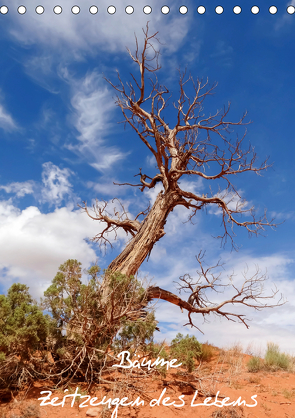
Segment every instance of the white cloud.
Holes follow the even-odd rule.
[[[90,163],[91,166],[98,171],[103,172],[104,172],[109,169],[116,163],[120,160],[124,158],[124,156],[128,154],[127,153],[123,153],[118,150],[114,147],[109,147],[103,146],[101,145],[97,151],[97,152],[95,156],[97,159],[97,161],[93,163]],[[95,148],[98,148],[94,146],[94,151],[96,151]]]
[[[288,219],[294,219],[295,211],[284,212],[280,212],[272,211],[270,213],[270,217],[275,219],[276,220],[282,221],[282,222]]]
[[[225,67],[229,67],[232,65],[233,61],[232,55],[234,50],[233,47],[227,44],[222,40],[217,40],[215,51],[209,56],[214,60],[214,64],[217,65]]]
[[[51,204],[60,204],[66,195],[72,195],[72,186],[68,179],[69,176],[73,174],[68,168],[61,169],[55,165],[51,162],[47,162],[42,165],[43,169],[42,176],[42,181],[44,186],[42,189],[42,201],[47,202]]]
[[[67,75],[65,68],[69,68],[71,64],[85,60],[85,56],[97,56],[99,68],[100,63],[99,56],[104,53],[118,60],[122,58],[128,60],[126,46],[134,50],[135,45],[134,32],[141,46],[143,38],[142,28],[150,21],[150,34],[154,33],[160,28],[159,38],[161,42],[159,46],[163,52],[167,51],[172,53],[180,48],[188,32],[192,19],[191,15],[183,17],[178,13],[171,13],[168,18],[161,13],[161,8],[156,0],[152,0],[150,4],[154,10],[152,16],[148,16],[143,13],[144,0],[137,1],[133,15],[129,17],[125,12],[126,4],[121,0],[116,1],[117,12],[113,15],[108,14],[106,10],[109,5],[107,0],[100,2],[98,15],[93,16],[89,12],[89,8],[92,4],[90,0],[83,3],[80,14],[76,16],[71,13],[72,1],[64,0],[62,5],[63,11],[60,15],[53,14],[53,3],[49,0],[45,0],[42,4],[46,10],[41,16],[34,12],[35,6],[33,0],[28,0],[26,4],[27,12],[24,19],[11,19],[9,14],[6,28],[14,40],[22,45],[38,47],[27,54],[23,63],[28,75],[34,78],[36,82],[53,93],[58,93],[56,79],[57,73],[65,79]],[[106,146],[106,134],[114,125],[112,120],[114,108],[113,95],[102,82],[102,77],[95,72],[86,75],[85,79],[68,79],[72,88],[72,98],[71,103],[74,110],[71,121],[78,132],[78,144],[69,143],[65,146],[86,160],[94,169],[103,172],[128,155],[116,147]],[[11,0],[10,10],[17,9],[18,5],[17,0]]]
[[[3,190],[7,193],[12,193],[16,195],[18,197],[22,197],[28,194],[33,194],[34,192],[35,182],[33,181],[26,181],[24,182],[13,182],[5,186],[0,186],[0,191],[1,189]]]
[[[182,190],[187,191],[198,194],[203,187],[203,183],[202,179],[199,178],[195,181],[191,181],[184,179],[179,180],[179,185]],[[152,205],[155,201],[157,196],[162,189],[163,191],[163,186],[161,182],[158,182],[154,188],[150,189],[145,189],[144,193],[149,199]]]
[[[0,185],[0,190],[3,190],[7,193],[15,194],[13,197],[23,197],[26,195],[31,194],[41,202],[44,203],[48,203],[51,205],[59,205],[64,200],[66,196],[73,198],[75,196],[72,190],[72,186],[68,179],[74,173],[67,168],[61,169],[51,162],[42,163],[42,184],[31,180],[23,182],[13,182],[6,185]]]
[[[277,282],[286,279],[290,280],[293,276],[290,276],[290,265],[294,262],[293,258],[287,256],[283,254],[278,253],[270,256],[254,256],[250,253],[245,251],[243,255],[242,251],[238,256],[232,257],[232,255],[227,255],[229,256],[223,258],[226,263],[226,268],[228,272],[232,271],[239,272],[243,272],[248,265],[249,275],[254,274],[257,265],[259,268],[262,272],[267,272],[267,273],[271,280]]]
[[[201,48],[203,45],[204,41],[196,37],[192,43],[191,44],[189,50],[189,52],[185,53],[184,58],[183,56],[183,61],[187,63],[192,63],[198,61],[199,59]]]
[[[196,194],[200,192],[204,187],[204,183],[202,178],[198,177],[197,178],[197,179],[193,181],[184,179],[180,179],[179,184],[182,190],[194,193]]]
[[[41,213],[37,207],[32,206],[22,210],[12,205],[10,201],[0,201],[0,245],[1,249],[0,260],[0,281],[7,289],[15,280],[30,286],[31,291],[34,297],[41,296],[43,292],[48,286],[55,275],[60,264],[70,258],[76,258],[86,267],[97,258],[93,248],[83,240],[94,234],[94,230],[100,228],[97,222],[94,228],[93,221],[85,214],[78,210],[72,211],[65,207],[57,209],[53,212],[46,214]]]
[[[10,114],[6,111],[1,103],[0,104],[0,128],[10,132],[10,131],[18,129],[18,127],[16,123]]]
[[[154,204],[157,197],[161,190],[163,190],[163,186],[161,182],[158,182],[155,186],[154,188],[146,190],[145,188],[144,192],[145,196],[147,196],[150,201],[151,205],[153,205]]]
[[[228,208],[233,211],[244,210],[249,210],[251,206],[251,202],[247,201],[242,197],[243,195],[243,191],[241,190],[237,190],[237,193],[225,189],[215,194],[214,196],[219,198],[223,200],[227,205]],[[211,204],[209,210],[207,211],[211,214],[217,215],[221,215],[222,214],[222,210],[220,207],[215,204]]]
[[[42,213],[38,207],[31,206],[21,210],[13,204],[12,198],[7,201],[0,201],[0,282],[5,289],[9,288],[13,282],[18,281],[30,286],[32,295],[36,297],[41,296],[43,291],[47,288],[57,271],[59,265],[69,258],[76,258],[86,267],[97,259],[96,253],[90,244],[84,240],[92,237],[104,229],[105,225],[96,221],[91,220],[87,215],[79,210],[74,210],[69,207],[56,208],[52,213]],[[27,193],[36,192],[37,196],[42,196],[42,201],[58,204],[68,195],[73,196],[72,187],[68,179],[72,173],[68,168],[61,169],[52,163],[48,162],[43,165],[42,179],[43,186],[32,181],[20,183],[14,183],[0,187],[10,193],[15,193],[20,197]],[[124,231],[119,231],[116,245],[120,246],[126,242],[126,235]],[[111,212],[119,210],[118,201],[112,201],[108,208]],[[112,232],[107,238],[112,242],[116,238]],[[128,202],[122,202],[128,211]]]

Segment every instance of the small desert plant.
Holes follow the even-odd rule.
[[[203,343],[205,344],[201,344],[201,349],[200,360],[204,361],[205,362],[209,362],[212,358],[214,355],[214,350],[213,346],[208,343]]]
[[[167,374],[167,369],[165,365],[163,366],[160,365],[156,366],[156,369],[159,374],[162,378],[166,378]]]
[[[170,353],[171,357],[175,358],[185,366],[188,372],[192,372],[195,367],[195,360],[199,360],[202,353],[201,345],[194,336],[190,337],[188,334],[185,338],[181,333],[178,333],[175,339],[172,340],[170,349]]]
[[[243,387],[240,383],[240,382],[236,380],[231,380],[230,378],[229,383],[229,387],[234,389],[237,390],[242,389]]]
[[[248,344],[245,350],[245,354],[247,354],[253,356],[254,354],[253,342],[252,342],[248,343]]]
[[[236,407],[230,406],[231,407],[227,407],[220,409],[222,410],[214,411],[211,416],[213,418],[242,418],[245,416],[243,410],[244,409],[240,406]]]
[[[267,350],[264,357],[264,362],[257,356],[252,357],[247,364],[248,370],[250,372],[257,372],[263,369],[270,371],[275,371],[280,369],[285,370],[290,370],[292,367],[292,362],[290,356],[284,353],[281,353],[278,345],[273,343],[267,343]]]
[[[232,345],[232,346],[225,350],[220,350],[220,356],[222,360],[223,363],[227,363],[236,368],[236,367],[241,365],[243,356],[243,352],[242,347],[240,343],[236,343]]]
[[[287,399],[293,399],[291,398],[295,397],[295,389],[290,390],[286,389],[285,388],[282,392],[283,396]]]
[[[41,415],[40,407],[38,405],[30,404],[32,405],[28,405],[22,412],[22,418],[39,418]]]
[[[247,366],[249,372],[255,373],[263,369],[263,363],[261,359],[257,356],[254,356],[248,361]]]
[[[272,343],[268,343],[267,346],[267,350],[264,359],[265,368],[269,370],[277,370],[279,369],[288,370],[291,364],[290,359],[286,354],[280,352],[279,346],[276,344]]]
[[[80,389],[80,387],[76,388],[77,387],[73,388],[70,385],[68,388],[68,394],[72,395],[73,394],[78,393],[76,394],[82,396],[89,394],[87,392],[87,391]],[[83,401],[83,399],[81,400],[79,396],[78,396],[75,398],[75,402],[79,403]]]
[[[248,378],[249,382],[249,383],[253,383],[258,384],[262,381],[261,380],[259,377],[252,377],[252,376]]]
[[[232,346],[229,350],[232,355],[236,357],[241,355],[243,351],[242,345],[239,343],[237,342],[232,345]]]
[[[264,409],[266,413],[270,412],[271,410],[271,408],[265,403],[261,403],[261,405]]]
[[[170,358],[168,353],[167,351],[168,347],[165,342],[165,339],[164,341],[155,343],[156,342],[152,342],[145,346],[145,353],[148,353],[151,358],[156,358],[159,356],[163,358],[165,359],[163,360],[167,360]]]
[[[154,312],[150,312],[143,318],[139,318],[136,320],[132,320],[123,318],[121,323],[122,327],[118,334],[113,346],[115,353],[125,350],[129,350],[132,345],[132,351],[135,351],[139,349],[143,351],[143,352],[147,351],[149,345],[148,344],[152,342],[155,329],[156,323]]]

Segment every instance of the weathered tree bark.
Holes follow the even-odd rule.
[[[150,253],[155,243],[161,239],[165,235],[164,228],[168,215],[179,202],[180,198],[175,190],[164,193],[160,191],[153,206],[147,216],[141,224],[138,232],[130,241],[125,248],[109,265],[108,270],[112,272],[120,272],[127,275],[135,275],[143,262]]]

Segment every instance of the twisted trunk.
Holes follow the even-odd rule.
[[[143,262],[150,253],[156,242],[165,235],[164,228],[168,215],[179,202],[180,198],[176,190],[171,190],[164,193],[160,192],[157,197],[155,202],[151,210],[142,223],[138,233],[129,242],[125,248],[110,264],[108,270],[112,272],[120,272],[127,275],[135,275]]]
[[[142,223],[138,233],[129,242],[125,248],[109,265],[108,270],[112,272],[120,272],[128,276],[135,275],[143,262],[152,250],[156,242],[165,235],[164,228],[168,216],[175,206],[186,203],[179,193],[177,188],[159,193],[152,208]],[[177,296],[172,293],[151,285],[147,290],[146,306],[152,299],[162,299],[186,309],[194,309],[189,303],[183,301]],[[145,305],[141,305],[138,313],[139,317],[144,311]],[[107,302],[108,287],[107,282],[105,288],[105,299]]]

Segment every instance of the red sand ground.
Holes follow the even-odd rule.
[[[188,373],[183,369],[170,369],[165,378],[157,377],[150,377],[139,382],[144,389],[141,393],[129,394],[129,402],[135,400],[139,395],[145,406],[124,407],[119,405],[117,417],[146,418],[180,418],[184,417],[209,418],[262,418],[266,417],[283,418],[295,418],[295,373],[282,371],[249,373],[246,366],[250,356],[243,354],[238,350],[225,351],[221,350],[214,356],[210,362],[204,362],[192,373]],[[58,406],[40,406],[38,399],[42,390],[50,390],[41,382],[35,382],[32,388],[27,388],[16,395],[13,401],[0,403],[0,418],[52,418],[63,417],[70,418],[77,417],[84,418],[90,407],[80,408],[77,400],[71,408],[71,399],[67,400],[64,407]],[[257,395],[257,406],[253,407],[241,406],[224,406],[220,408],[213,406],[190,406],[196,390],[198,390],[198,396],[195,403],[203,403],[207,396],[215,396],[218,390],[220,402],[226,397],[230,398],[229,402],[244,400],[250,405],[255,404],[250,396]],[[151,407],[149,404],[152,399],[157,399],[166,387],[164,398],[170,397],[169,402],[181,403],[178,397],[184,394],[185,405],[178,408],[171,406],[157,406]],[[88,394],[92,397],[97,396],[98,402],[106,395],[106,399],[116,397],[105,384],[92,388]],[[55,402],[61,402],[65,393],[61,390],[52,392],[51,400],[54,396],[60,398]],[[86,386],[77,382],[73,386],[74,391],[77,385],[86,394]],[[114,407],[109,414],[103,414],[103,417],[110,417]],[[123,393],[120,398],[128,395]]]

